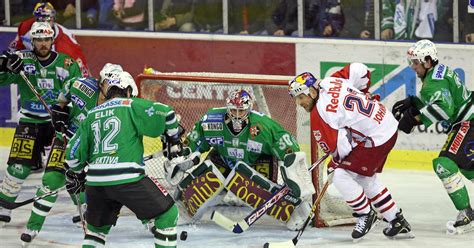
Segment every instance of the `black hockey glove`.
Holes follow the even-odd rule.
[[[63,128],[66,129],[67,127],[69,116],[69,107],[65,106],[64,108],[60,108],[62,107],[58,105],[53,105],[51,111],[52,109],[52,120],[54,124],[55,130],[58,132],[63,132]]]
[[[422,123],[418,121],[415,117],[415,116],[420,115],[420,112],[414,107],[412,107],[408,109],[402,114],[401,120],[400,118],[398,128],[402,131],[407,134],[410,134],[415,126],[422,124]]]
[[[0,57],[0,71],[7,72],[11,72],[17,74],[22,70],[23,70],[23,61],[16,53],[4,52],[3,53]]]
[[[182,150],[182,144],[181,137],[185,134],[185,130],[180,124],[178,127],[178,131],[175,135],[171,136],[169,136],[166,132],[164,133],[166,134],[162,135],[163,149],[163,155],[169,159],[170,160],[179,156],[181,156]]]
[[[66,170],[65,177],[66,175],[66,188],[69,194],[73,195],[84,191],[85,189],[86,175],[84,171],[80,173],[76,173],[73,171],[69,169],[70,170]]]
[[[405,99],[400,101],[397,101],[394,105],[392,109],[392,112],[397,121],[400,121],[401,117],[402,119],[402,114],[410,108],[415,106],[414,101],[414,96],[410,96]]]

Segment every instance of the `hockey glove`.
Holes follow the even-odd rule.
[[[58,105],[53,105],[51,111],[52,109],[52,120],[54,124],[55,130],[58,132],[63,132],[63,126],[65,130],[66,129],[68,121],[69,115],[69,109],[66,105],[64,108],[60,108],[62,107]]]
[[[414,107],[415,107],[414,102],[414,97],[412,96],[410,96],[405,99],[397,102],[395,103],[392,109],[392,112],[397,121],[400,121],[404,112],[408,110],[409,108]]]
[[[177,185],[181,180],[184,176],[184,172],[190,169],[194,166],[200,164],[200,152],[193,152],[192,154],[190,148],[186,147],[183,150],[183,156],[177,157],[171,160],[166,160],[164,163],[164,167],[166,174],[166,179],[173,185]]]
[[[420,114],[420,112],[414,107],[412,107],[408,109],[402,114],[401,120],[400,118],[398,128],[402,131],[407,134],[410,134],[415,126],[423,124],[414,117]]]
[[[73,195],[85,191],[86,174],[84,171],[77,173],[71,170],[67,170],[65,174],[66,178],[66,188],[69,194]]]
[[[163,155],[169,159],[170,160],[177,157],[182,156],[182,144],[181,137],[185,134],[185,130],[180,124],[178,127],[178,131],[175,135],[171,136],[169,136],[166,132],[164,133],[166,134],[162,135],[163,147]]]
[[[329,175],[333,173],[336,168],[340,165],[340,162],[336,159],[333,157],[332,157],[330,162],[328,163],[327,168],[327,174]]]
[[[8,71],[17,74],[22,70],[23,70],[23,65],[24,65],[22,60],[16,53],[4,52],[0,57],[0,71]]]

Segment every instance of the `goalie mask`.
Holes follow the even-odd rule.
[[[289,85],[288,90],[291,97],[295,97],[299,95],[305,93],[303,94],[309,95],[309,88],[313,86],[313,87],[316,86],[317,79],[310,73],[309,72],[305,72],[295,77],[293,80],[289,81]]]
[[[434,61],[438,61],[437,49],[434,43],[428,40],[424,39],[424,40],[417,41],[414,45],[409,48],[407,52],[407,56],[408,62],[410,66],[412,65],[414,61],[418,61],[421,63],[425,63],[426,61],[426,57],[429,56]]]
[[[48,2],[40,2],[42,3],[37,3],[35,7],[34,8],[33,14],[37,22],[38,21],[46,21],[48,22],[53,21],[55,20],[56,12],[52,4]]]
[[[248,118],[249,113],[252,109],[253,103],[253,99],[247,91],[243,90],[237,90],[230,92],[226,102],[227,109],[227,113],[232,122],[232,127],[235,132],[239,132],[242,130],[244,123]]]

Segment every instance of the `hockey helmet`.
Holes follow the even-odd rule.
[[[30,34],[32,39],[41,38],[53,38],[54,36],[54,30],[53,30],[48,22],[34,22],[30,30]]]
[[[250,94],[245,90],[241,89],[242,90],[236,90],[229,92],[229,96],[227,97],[226,102],[227,111],[232,120],[245,120],[248,116],[253,106],[253,100]],[[235,110],[237,111],[232,111]]]
[[[100,78],[101,82],[106,79],[110,78],[111,77],[115,74],[117,74],[121,72],[123,72],[123,68],[119,65],[118,64],[106,63],[101,70],[99,74],[100,74]]]
[[[288,89],[290,96],[295,97],[303,93],[309,95],[309,88],[312,86],[316,86],[317,80],[312,74],[308,72],[304,72],[294,78],[293,80],[289,81],[289,85]]]
[[[108,78],[106,78],[108,84],[108,88],[106,89],[105,94],[107,97],[109,90],[113,87],[117,87],[121,89],[126,89],[130,86],[132,90],[131,95],[135,98],[138,94],[138,89],[135,82],[133,78],[129,73],[125,71],[122,71],[115,74],[113,74]]]
[[[33,14],[36,20],[39,21],[47,21],[54,20],[55,18],[56,12],[52,4],[48,2],[40,2],[39,4],[38,2],[34,8]]]
[[[418,60],[421,64],[426,62],[426,56],[430,56],[433,61],[438,61],[437,49],[436,48],[435,44],[429,40],[425,39],[418,41],[408,49],[407,54],[408,63],[411,65],[414,61]]]

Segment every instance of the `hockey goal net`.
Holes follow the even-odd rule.
[[[192,129],[196,121],[212,107],[224,107],[228,92],[238,89],[246,89],[254,98],[254,109],[269,116],[280,124],[296,138],[302,150],[306,152],[308,161],[315,162],[318,158],[318,149],[310,130],[309,114],[299,107],[295,103],[289,96],[287,90],[288,81],[292,78],[287,76],[213,73],[157,73],[153,74],[140,74],[136,80],[142,98],[161,102],[173,107],[177,114],[181,115],[181,123],[188,132]],[[338,197],[334,189],[330,189],[325,195],[316,214],[315,225],[319,227],[346,224],[353,222],[350,209],[346,205],[342,198]],[[162,184],[171,192],[176,189],[166,181],[163,166],[164,158],[157,158],[146,162],[147,173],[159,179]],[[320,166],[318,171],[313,171],[313,181],[317,193],[326,179],[326,166]],[[160,139],[145,138],[145,156],[161,150],[161,143]],[[185,224],[191,221],[184,209],[180,209],[180,224]],[[278,176],[278,183],[282,184],[281,176]],[[236,205],[231,199],[228,205]],[[232,213],[238,212],[233,209]],[[233,218],[238,220],[237,216]]]

